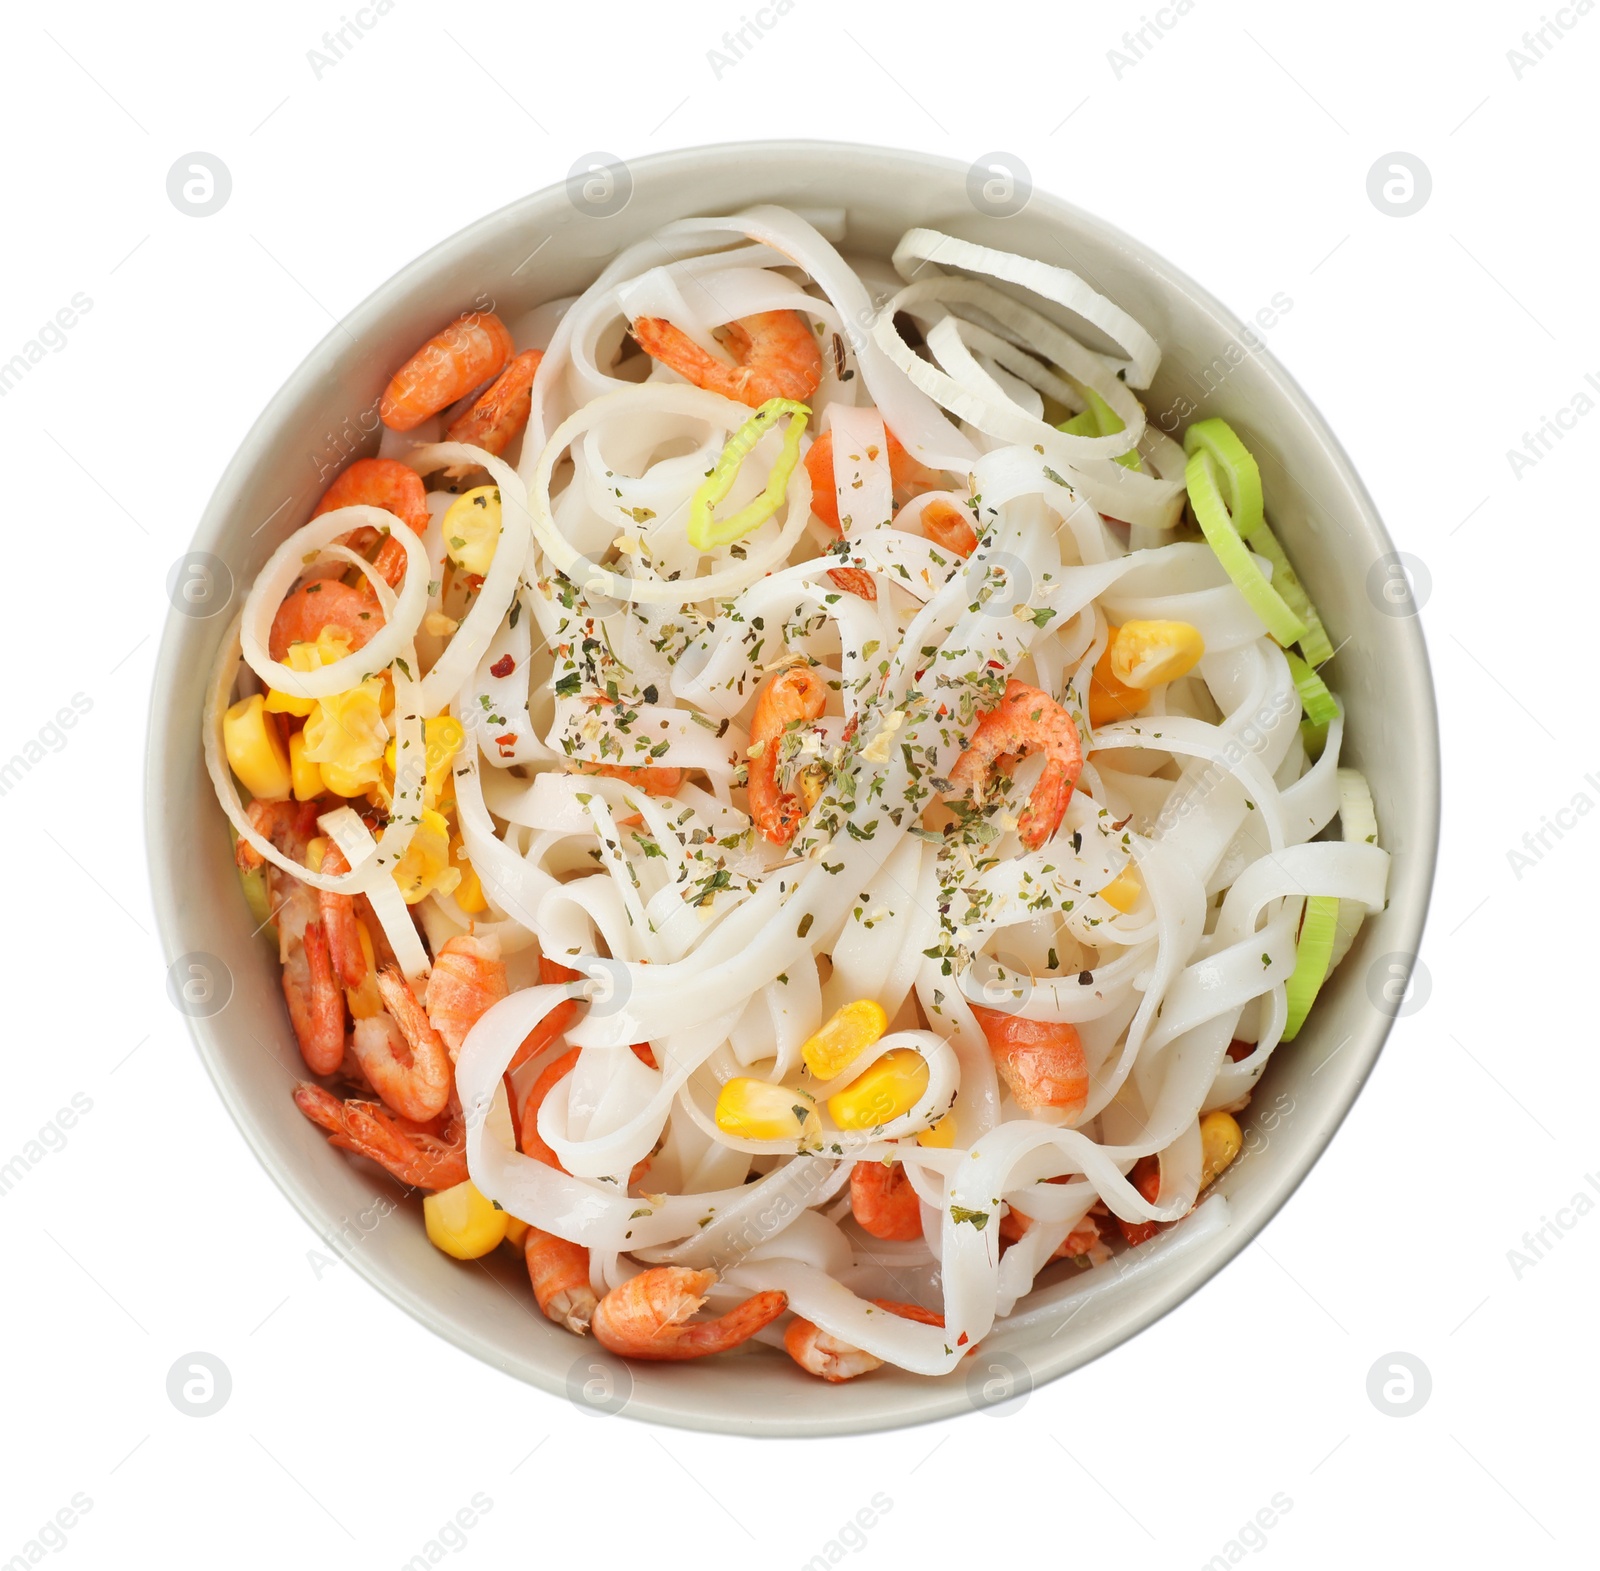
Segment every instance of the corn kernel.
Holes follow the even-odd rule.
[[[345,994],[352,1019],[372,1018],[382,1012],[384,1007],[376,982],[377,967],[373,942],[365,922],[357,917],[356,924],[358,938],[366,965],[366,974],[359,987],[346,987]]]
[[[289,741],[289,760],[293,795],[297,801],[314,800],[324,789],[319,765],[306,759],[303,733],[298,731],[291,734]]]
[[[295,671],[310,672],[346,656],[350,651],[350,639],[343,630],[330,626],[324,628],[315,642],[298,642],[290,645],[283,663]],[[282,712],[303,718],[309,716],[316,706],[316,701],[269,689],[265,705],[269,712]]]
[[[796,777],[796,782],[805,811],[809,813],[820,798],[829,778],[831,771],[826,763],[816,762],[805,767]]]
[[[461,872],[461,880],[454,892],[454,897],[461,910],[469,915],[481,914],[487,910],[487,902],[483,892],[480,878],[467,856],[463,841],[458,837],[450,843],[450,864]]]
[[[530,1224],[514,1217],[508,1217],[504,1242],[510,1245],[520,1253],[523,1247]]]
[[[323,859],[329,842],[325,836],[315,836],[308,842],[305,855],[306,867],[313,873],[320,873]]]
[[[382,678],[372,677],[349,690],[320,699],[304,725],[306,759],[321,764],[332,764],[347,772],[368,764],[376,765],[383,757],[389,731],[382,718],[381,701],[385,686]],[[378,778],[376,766],[367,779]]]
[[[714,1116],[717,1127],[725,1133],[744,1139],[767,1141],[805,1140],[814,1144],[820,1136],[820,1124],[813,1099],[803,1091],[749,1077],[736,1077],[725,1084],[719,1093]]]
[[[424,799],[426,807],[437,808],[441,796],[452,779],[451,764],[466,739],[461,723],[449,715],[424,720]],[[383,756],[389,779],[393,779],[396,771],[397,741],[391,738],[386,747]]]
[[[231,706],[224,716],[223,727],[225,752],[230,766],[251,796],[264,801],[288,800],[292,785],[289,761],[275,722],[267,719],[262,695],[256,694]]]
[[[1113,676],[1127,687],[1144,690],[1178,679],[1193,669],[1205,652],[1204,639],[1196,627],[1180,621],[1130,621],[1119,629],[1109,645],[1110,665]]]
[[[364,795],[380,774],[376,760],[348,769],[332,762],[324,763],[318,766],[324,790],[340,796],[350,798]]]
[[[922,1054],[906,1047],[885,1054],[848,1086],[828,1100],[828,1111],[840,1130],[863,1130],[883,1125],[909,1111],[926,1092],[929,1080],[928,1065]]]
[[[1099,892],[1099,896],[1120,913],[1126,914],[1135,909],[1142,887],[1136,871],[1129,865]]]
[[[1228,1112],[1217,1110],[1205,1115],[1199,1122],[1203,1159],[1199,1188],[1203,1189],[1216,1180],[1237,1157],[1242,1147],[1242,1132],[1236,1120]]]
[[[445,1253],[462,1260],[479,1259],[493,1250],[505,1236],[510,1218],[508,1213],[499,1209],[468,1180],[443,1191],[426,1196],[423,1203],[426,1233],[432,1243]]]
[[[501,500],[498,486],[488,485],[475,488],[463,494],[449,507],[442,521],[442,531],[450,558],[468,573],[483,576],[489,572],[501,530]]]
[[[947,1149],[954,1146],[957,1129],[956,1118],[953,1111],[938,1119],[934,1124],[918,1133],[917,1142],[924,1147]]]
[[[462,874],[451,864],[449,854],[449,828],[444,816],[426,807],[405,851],[393,871],[393,876],[408,904],[416,904],[434,890],[448,895],[458,887]]]
[[[1097,727],[1128,718],[1140,712],[1149,701],[1149,695],[1140,689],[1128,686],[1119,680],[1112,667],[1112,652],[1121,630],[1113,625],[1109,630],[1108,644],[1093,668],[1089,696],[1089,718],[1092,725]]]
[[[873,999],[858,999],[839,1008],[802,1046],[802,1056],[808,1070],[819,1080],[828,1081],[838,1075],[860,1054],[880,1039],[888,1029],[888,1018],[882,1006]]]

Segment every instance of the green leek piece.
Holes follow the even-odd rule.
[[[268,926],[273,914],[267,884],[264,864],[249,870],[238,868],[236,863],[236,868],[247,905],[258,931]],[[229,831],[231,841],[236,848],[239,837],[230,824]],[[276,931],[273,927],[273,938],[276,943]]]
[[[1272,583],[1285,601],[1305,625],[1307,631],[1300,642],[1305,659],[1312,667],[1319,666],[1333,657],[1334,650],[1319,616],[1279,542],[1269,527],[1263,523],[1251,539],[1252,549],[1273,563]]]
[[[1219,418],[1209,418],[1190,425],[1184,434],[1184,450],[1191,456],[1198,450],[1205,450],[1215,462],[1235,529],[1241,538],[1251,540],[1264,523],[1264,500],[1259,468],[1254,458],[1230,426]]]
[[[1295,967],[1286,985],[1288,1016],[1281,1040],[1287,1042],[1295,1037],[1306,1019],[1328,972],[1337,926],[1340,901],[1335,897],[1314,895],[1307,898],[1296,950]]]
[[[732,435],[712,470],[696,491],[691,503],[687,532],[690,544],[702,552],[737,541],[774,515],[784,501],[787,485],[800,458],[800,442],[811,411],[808,405],[776,397],[762,404],[752,418]],[[770,427],[784,414],[792,416],[785,431],[782,449],[770,472],[766,488],[761,495],[727,519],[714,519],[711,510],[726,498],[738,476],[743,462]]]
[[[1338,702],[1317,673],[1307,662],[1291,651],[1287,653],[1289,668],[1307,718],[1312,724],[1320,727],[1325,726],[1340,713]]]
[[[1300,726],[1301,737],[1308,759],[1313,763],[1320,758],[1326,744],[1329,729],[1327,724],[1316,725],[1308,719],[1302,719]]]
[[[1286,648],[1305,636],[1305,625],[1260,571],[1235,528],[1218,485],[1215,461],[1205,447],[1200,447],[1189,456],[1185,478],[1191,506],[1205,536],[1232,581],[1278,643]]]
[[[1091,438],[1112,435],[1127,429],[1125,422],[1092,387],[1078,383],[1088,403],[1084,411],[1057,425],[1057,429],[1064,433]],[[1141,462],[1136,448],[1115,457],[1115,462],[1132,470],[1142,472]]]

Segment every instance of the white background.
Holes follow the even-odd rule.
[[[1600,747],[1586,721],[1596,663],[1593,414],[1518,478],[1506,454],[1598,374],[1591,150],[1600,18],[1561,11],[1570,29],[1518,76],[1508,57],[1538,5],[1430,7],[1350,0],[1333,10],[1200,0],[1119,76],[1109,61],[1138,5],[989,4],[938,13],[800,0],[721,78],[708,59],[739,5],[443,6],[400,0],[320,79],[307,57],[341,15],[328,5],[67,8],[12,21],[0,129],[8,153],[0,361],[82,290],[93,307],[0,402],[9,558],[1,753],[17,752],[77,693],[93,708],[0,802],[9,952],[0,1163],[21,1151],[76,1093],[93,1108],[0,1199],[5,1354],[0,1364],[0,1564],[78,1493],[93,1502],[50,1555],[78,1564],[403,1565],[478,1493],[492,1502],[449,1563],[804,1565],[876,1494],[892,1502],[849,1563],[988,1565],[1026,1543],[1059,1564],[1200,1567],[1280,1492],[1293,1504],[1244,1558],[1292,1566],[1592,1564],[1593,1301],[1600,1221],[1582,1216],[1519,1276],[1507,1254],[1600,1170],[1593,1021],[1571,1006],[1592,978],[1599,828],[1589,816],[1516,871],[1507,854],[1580,792],[1599,803]],[[969,160],[998,147],[1022,158],[1034,179],[1154,245],[1247,318],[1279,290],[1294,300],[1269,341],[1351,450],[1398,544],[1428,568],[1426,614],[1445,731],[1445,846],[1424,953],[1432,994],[1403,1020],[1330,1152],[1255,1247],[1165,1321],[1014,1413],[844,1442],[754,1444],[595,1419],[487,1369],[423,1331],[343,1266],[315,1271],[312,1235],[235,1135],[168,1000],[146,892],[137,802],[149,680],[173,563],[231,452],[270,395],[334,320],[424,248],[603,148],[624,157],[713,141],[803,134],[909,145]],[[233,1394],[215,1417],[182,1415],[165,1394],[173,1360],[201,1349],[228,1365]],[[220,156],[234,179],[227,206],[198,220],[168,201],[167,170],[194,149]],[[1395,149],[1425,161],[1434,190],[1414,217],[1385,216],[1367,196],[1368,168]],[[1389,1417],[1367,1395],[1368,1369],[1395,1350],[1428,1366],[1432,1397],[1414,1417]]]

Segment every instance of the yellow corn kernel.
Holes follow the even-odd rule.
[[[468,573],[483,576],[489,572],[501,530],[501,502],[499,488],[493,484],[475,488],[461,495],[444,514],[442,531],[450,558]]]
[[[382,718],[381,701],[385,685],[381,677],[372,677],[347,691],[321,698],[304,725],[306,759],[321,764],[332,764],[347,772],[368,764],[376,766],[383,757],[389,731]],[[378,771],[375,766],[367,779],[377,779]]]
[[[449,715],[424,720],[424,765],[425,769],[424,800],[427,807],[437,807],[442,794],[452,778],[450,765],[466,739],[461,723]],[[398,742],[392,738],[387,744],[383,756],[389,780],[395,777]]]
[[[251,796],[264,801],[286,800],[290,795],[292,784],[289,761],[275,722],[267,719],[262,695],[256,694],[233,705],[226,712],[223,723],[225,753],[231,768]]]
[[[803,1091],[749,1077],[735,1077],[722,1087],[715,1107],[714,1120],[720,1131],[738,1138],[762,1141],[806,1141],[814,1144],[820,1137],[820,1124],[813,1099]]]
[[[487,903],[478,874],[467,856],[463,842],[459,837],[451,842],[450,853],[450,864],[460,871],[461,879],[454,892],[454,897],[461,910],[469,915],[481,914],[487,910]]]
[[[325,762],[318,766],[324,789],[337,795],[350,798],[364,795],[379,775],[378,763],[374,761],[351,768],[346,768],[331,762]]]
[[[350,651],[350,639],[344,631],[330,626],[323,629],[315,642],[299,642],[290,645],[283,663],[295,671],[310,672],[346,656]],[[269,689],[265,705],[269,712],[283,712],[303,718],[309,716],[316,706],[316,701]]]
[[[499,1209],[468,1180],[446,1190],[426,1196],[423,1203],[426,1233],[432,1243],[445,1253],[462,1260],[478,1259],[491,1252],[505,1237],[510,1218],[508,1213]]]
[[[291,733],[289,744],[289,760],[293,795],[297,801],[309,801],[321,794],[324,788],[319,765],[306,760],[303,732]]]
[[[858,999],[839,1008],[802,1046],[802,1056],[807,1068],[818,1080],[827,1081],[838,1075],[861,1053],[878,1041],[888,1029],[888,1018],[882,1006],[873,999]]]
[[[1089,696],[1089,718],[1092,725],[1098,727],[1128,718],[1140,712],[1149,701],[1149,694],[1139,689],[1128,686],[1119,680],[1112,668],[1112,651],[1121,630],[1113,625],[1109,630],[1108,644],[1093,668]]]
[[[458,887],[462,876],[458,868],[451,865],[449,853],[449,825],[441,814],[426,807],[404,853],[393,870],[393,876],[408,904],[416,904],[434,890],[449,895]]]
[[[830,776],[830,769],[825,763],[817,762],[804,767],[795,778],[804,808],[809,813],[820,798]]]
[[[516,1250],[521,1253],[530,1224],[508,1215],[508,1219],[504,1241]]]
[[[325,836],[315,836],[307,844],[305,859],[308,870],[314,873],[320,873],[323,858],[329,842]]]
[[[919,1132],[916,1138],[919,1144],[927,1147],[948,1149],[954,1146],[957,1129],[955,1114],[951,1111],[928,1128]]]
[[[892,1050],[879,1059],[845,1089],[828,1099],[827,1105],[830,1115],[841,1130],[863,1130],[883,1125],[909,1111],[927,1091],[929,1072],[926,1060],[912,1048]]]
[[[1176,621],[1130,621],[1119,629],[1109,646],[1111,672],[1119,682],[1134,689],[1147,690],[1182,677],[1196,665],[1205,652],[1204,640],[1198,629],[1187,623]]]
[[[1126,914],[1132,911],[1137,903],[1142,887],[1135,869],[1130,864],[1099,892],[1099,896],[1120,913]]]
[[[1217,1110],[1205,1115],[1200,1121],[1203,1160],[1199,1188],[1204,1189],[1218,1178],[1237,1157],[1242,1147],[1242,1132],[1236,1120],[1228,1112]]]
[[[356,922],[357,934],[366,965],[366,974],[359,987],[346,987],[345,994],[352,1019],[372,1018],[382,1012],[384,1007],[376,982],[377,969],[374,948],[370,933],[364,921],[358,918]]]

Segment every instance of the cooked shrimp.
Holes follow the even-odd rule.
[[[811,445],[806,455],[805,463],[812,485],[812,513],[835,534],[842,535],[844,531],[839,511],[833,459],[833,432],[822,432]],[[885,430],[886,450],[895,500],[900,502],[939,485],[939,475],[913,458],[891,432]],[[877,456],[869,450],[868,457]]]
[[[963,558],[970,557],[977,545],[977,535],[970,521],[958,507],[942,500],[929,501],[922,511],[920,520],[925,537],[937,545]]]
[[[1099,1229],[1094,1217],[1086,1215],[1073,1229],[1053,1253],[1052,1259],[1073,1258],[1089,1254],[1099,1242]],[[1000,1221],[1000,1238],[1009,1243],[1018,1241],[1031,1227],[1033,1219],[1013,1206]]]
[[[660,318],[641,317],[633,322],[632,333],[645,351],[695,385],[756,408],[776,397],[804,402],[816,392],[822,377],[822,358],[817,341],[805,317],[793,309],[760,313],[726,324],[716,335],[733,356],[733,366],[715,359],[673,324]]]
[[[682,784],[685,772],[682,768],[671,766],[637,766],[613,764],[602,764],[585,761],[581,765],[582,772],[620,780],[637,786],[650,795],[674,796]]]
[[[783,741],[787,732],[822,716],[828,691],[823,679],[809,667],[798,663],[773,674],[764,685],[756,701],[751,729],[748,771],[748,798],[751,815],[762,835],[774,845],[788,845],[805,811],[800,798],[779,788],[778,775]]]
[[[523,1154],[554,1168],[565,1171],[556,1154],[539,1134],[537,1126],[539,1112],[544,1101],[555,1087],[576,1065],[581,1049],[572,1047],[545,1066],[530,1089],[523,1105],[518,1139]],[[631,1049],[638,1058],[651,1068],[657,1067],[649,1045],[636,1042]],[[553,1016],[546,1016],[534,1033],[541,1033]],[[648,1164],[643,1161],[634,1171],[633,1178]],[[524,1049],[534,1038],[531,1034]]]
[[[375,1161],[403,1184],[433,1191],[449,1189],[469,1178],[465,1152],[465,1128],[454,1109],[443,1133],[396,1116],[375,1102],[354,1099],[342,1101],[314,1083],[301,1083],[293,1093],[297,1107],[308,1118],[330,1132],[329,1144]]]
[[[334,1074],[344,1056],[345,1004],[319,914],[317,895],[304,882],[269,863],[266,874],[269,903],[278,932],[282,986],[295,1035],[307,1067],[315,1074]],[[316,803],[264,802],[253,799],[246,810],[253,828],[285,855],[302,864],[316,823]],[[241,867],[256,867],[263,861],[243,839],[236,846],[236,860]]]
[[[1089,1082],[1086,1057],[1077,1028],[1071,1023],[1024,1019],[1016,1015],[974,1004],[972,1010],[988,1043],[999,1074],[1019,1106],[1028,1111],[1044,1107],[1080,1111],[1088,1098]]]
[[[883,1360],[823,1331],[809,1320],[796,1316],[785,1330],[784,1346],[794,1361],[807,1371],[831,1383],[841,1383],[882,1366]],[[876,1306],[902,1317],[941,1328],[944,1324],[943,1316],[914,1304],[877,1298]]]
[[[531,386],[544,352],[534,349],[516,355],[479,399],[447,428],[444,440],[475,445],[495,456],[501,456],[526,425],[531,411]],[[453,475],[466,472],[466,466],[455,466],[446,473]]]
[[[449,1049],[452,1063],[459,1054],[468,1032],[493,1005],[508,995],[506,970],[501,958],[498,938],[480,938],[470,935],[459,935],[443,943],[434,958],[434,964],[424,992],[428,1020]]]
[[[590,1284],[589,1251],[583,1246],[530,1226],[524,1240],[524,1256],[532,1287],[540,1309],[548,1318],[581,1336],[587,1333],[598,1302]]]
[[[332,483],[313,511],[312,518],[346,506],[363,504],[385,509],[398,517],[420,536],[430,524],[425,487],[421,476],[407,465],[396,460],[364,458],[353,463]]]
[[[1127,1175],[1129,1181],[1145,1200],[1154,1204],[1159,1195],[1160,1183],[1159,1159],[1154,1155],[1147,1155],[1138,1159]],[[1119,1217],[1115,1217],[1117,1226],[1127,1244],[1135,1247],[1160,1233],[1165,1225],[1156,1221],[1131,1222]]]
[[[428,341],[395,373],[380,401],[380,418],[391,430],[410,431],[430,416],[452,404],[502,371],[514,349],[509,331],[495,314],[485,312],[463,316]]]
[[[452,1062],[444,1041],[435,1030],[399,969],[387,966],[378,972],[377,984],[386,1012],[357,1021],[353,1041],[354,1055],[372,1087],[395,1112],[416,1122],[426,1122],[444,1110],[453,1087]]]
[[[578,1000],[570,999],[561,1002],[538,1022],[513,1055],[502,1077],[514,1121],[518,1128],[520,1149],[545,1161],[526,1145],[525,1113],[519,1120],[517,1098],[512,1078],[522,1066],[541,1053],[561,1036],[576,1017]],[[581,974],[541,955],[539,962],[540,982],[546,984],[577,980]],[[545,1095],[559,1074],[544,1085],[545,1075],[541,1074],[533,1089],[543,1085]],[[546,1165],[557,1165],[552,1152]]]
[[[856,1222],[867,1232],[880,1239],[894,1241],[911,1241],[923,1237],[920,1202],[901,1164],[897,1162],[888,1166],[881,1162],[863,1161],[856,1163],[851,1172],[850,1187],[851,1212]]]
[[[683,1360],[724,1351],[741,1344],[776,1318],[787,1308],[787,1294],[776,1290],[760,1291],[719,1318],[703,1322],[689,1322],[717,1278],[716,1272],[678,1267],[657,1267],[645,1271],[607,1293],[595,1307],[592,1323],[597,1342],[618,1355],[656,1361]]]
[[[365,954],[360,941],[360,929],[355,913],[354,896],[323,890],[318,893],[320,915],[334,969],[344,987],[359,988],[366,979],[368,970]],[[330,840],[324,851],[320,871],[330,875],[338,875],[349,871],[349,864],[336,844]]]
[[[333,629],[348,638],[352,652],[364,646],[384,625],[384,616],[371,593],[346,585],[336,578],[324,577],[305,581],[284,598],[274,617],[269,636],[269,653],[274,660],[283,661],[292,643],[314,643],[325,629]]]
[[[1027,850],[1036,850],[1056,834],[1082,767],[1082,751],[1076,727],[1069,713],[1046,692],[1012,677],[999,704],[981,718],[968,745],[949,773],[952,781],[971,790],[982,785],[1001,760],[1042,750],[1046,757],[1046,766],[1018,819],[1017,832]]]

